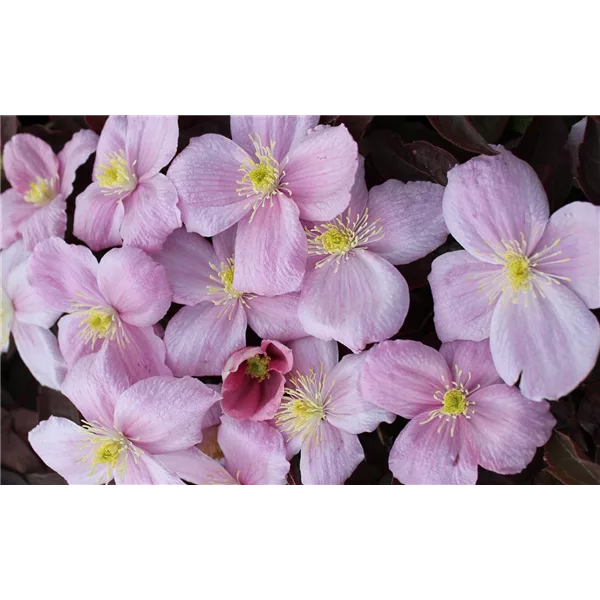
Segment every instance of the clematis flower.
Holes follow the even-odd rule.
[[[89,249],[78,245],[69,245],[59,238],[52,238],[36,246],[29,263],[29,281],[49,308],[60,313],[69,313],[58,321],[58,340],[61,351],[70,369],[82,356],[99,351],[103,345],[114,345],[123,362],[128,376],[132,382],[155,375],[171,375],[171,371],[165,366],[165,345],[152,326],[165,315],[170,305],[171,294],[164,268],[139,249],[128,247],[111,250],[98,262]]]
[[[116,484],[182,484],[181,479],[156,459],[156,455],[189,449],[202,440],[201,424],[206,413],[218,398],[216,393],[198,380],[188,377],[154,376],[131,385],[122,363],[122,358],[114,345],[106,345],[99,353],[83,357],[69,372],[63,384],[62,391],[75,405],[84,417],[81,427],[67,419],[54,417],[42,422],[29,433],[29,440],[33,448],[46,464],[65,478],[69,484],[105,484],[114,479]]]
[[[291,370],[293,362],[292,352],[285,346],[279,342],[268,340],[263,340],[260,347],[246,347],[234,353],[227,362],[223,370],[222,405],[223,411],[230,416],[239,419],[249,419],[255,421],[272,419],[279,408],[284,389],[285,381],[284,375]]]
[[[167,174],[177,189],[183,220],[187,229],[205,236],[213,236],[238,223],[235,246],[236,264],[233,286],[236,290],[270,296],[296,291],[301,285],[306,263],[306,237],[299,219],[324,220],[332,219],[347,207],[357,165],[357,146],[345,127],[317,128],[318,116],[236,117],[231,118],[232,140],[219,135],[207,134],[193,139],[174,161]]]
[[[283,438],[277,429],[265,422],[240,421],[224,415],[218,431],[218,444],[224,456],[223,465],[196,448],[161,455],[156,458],[166,467],[188,482],[200,485],[209,484],[281,485],[286,483],[286,476],[289,470]]]
[[[8,180],[12,187],[1,195],[1,232],[0,247],[4,249],[22,236],[27,250],[33,250],[36,244],[52,236],[64,237],[67,222],[66,211],[66,200],[72,191],[76,171],[96,149],[98,137],[93,131],[83,130],[74,134],[57,156],[46,142],[30,134],[17,134],[6,143],[3,156],[3,166]]]
[[[180,212],[177,206],[177,193],[171,182],[159,171],[168,164],[176,153],[178,140],[177,116],[112,116],[106,121],[99,140],[94,167],[94,182],[77,197],[74,219],[74,234],[95,251],[123,244],[137,247],[150,252],[160,249],[165,240],[171,232],[181,226]]]
[[[323,341],[310,336],[290,343],[294,358],[294,372],[289,377],[283,400],[274,422],[283,434],[290,458],[299,452],[302,484],[340,485],[344,483],[364,458],[364,453],[357,434],[375,430],[381,421],[392,422],[395,418],[393,414],[363,400],[358,391],[358,374],[366,354],[345,356],[339,363],[337,342]]]
[[[20,239],[1,252],[0,256],[2,275],[2,303],[0,309],[2,353],[8,351],[10,334],[12,333],[18,351],[23,361],[34,376],[41,384],[58,390],[66,373],[66,365],[60,352],[56,338],[49,329],[56,321],[61,313],[48,308],[47,303],[32,289],[27,280],[27,269],[30,253],[25,250],[25,241]]]
[[[409,291],[405,279],[394,266],[409,263],[428,254],[443,243],[448,235],[442,216],[443,187],[429,182],[415,182],[405,183],[391,179],[367,192],[364,180],[364,169],[360,168],[354,185],[352,202],[345,213],[328,223],[307,225],[308,251],[307,273],[302,287],[299,308],[299,318],[307,334],[326,340],[337,340],[356,353],[364,349],[367,344],[392,337],[402,326],[409,307]]]
[[[600,308],[599,272],[600,208],[584,202],[574,202],[563,207],[550,217],[547,197],[537,176],[531,167],[499,146],[500,155],[475,158],[451,170],[443,202],[444,216],[450,232],[466,250],[444,254],[434,260],[429,278],[434,300],[436,330],[441,341],[461,339],[479,341],[489,337],[495,368],[506,383],[513,386],[519,378],[522,394],[531,399],[556,399],[568,393],[583,380],[595,364],[600,346],[600,328],[597,320],[588,308]]]
[[[439,352],[419,342],[404,340],[382,342],[367,352],[359,378],[359,385],[362,396],[380,407],[411,420],[398,436],[390,453],[389,466],[395,477],[405,484],[476,484],[478,465],[501,474],[518,473],[530,463],[538,447],[547,443],[555,423],[547,402],[534,402],[523,397],[517,388],[505,385],[495,370],[488,342],[459,341],[443,344]]]
[[[273,297],[262,297],[241,292],[233,287],[235,268],[234,250],[235,227],[213,237],[213,245],[197,234],[186,232],[183,228],[175,231],[170,235],[161,251],[154,256],[165,268],[173,294],[173,301],[185,305],[170,321],[165,332],[167,363],[175,375],[212,376],[220,375],[229,357],[246,345],[246,331],[248,323],[261,338],[284,341],[306,336],[297,316],[299,297],[299,292]]]

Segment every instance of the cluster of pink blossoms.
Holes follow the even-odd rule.
[[[63,391],[82,414],[82,424],[53,416],[30,432],[30,443],[45,463],[72,484],[286,484],[292,457],[299,453],[303,484],[344,484],[365,456],[358,436],[400,416],[410,420],[395,440],[388,463],[394,476],[404,484],[475,484],[478,466],[503,474],[519,473],[547,441],[555,423],[546,400],[558,399],[576,387],[594,366],[600,346],[600,327],[590,309],[600,307],[600,207],[574,201],[550,216],[546,194],[533,169],[500,146],[495,156],[479,156],[451,169],[446,188],[433,183],[388,181],[367,191],[359,148],[344,126],[320,127],[317,117],[231,117],[232,139],[209,133],[196,138],[177,155],[177,117],[109,117],[100,136],[81,130],[56,157],[45,141],[20,133],[7,142],[2,163],[11,188],[2,194],[2,351],[7,351],[11,332],[21,357],[41,384]],[[396,267],[428,255],[444,243],[449,233],[465,248],[436,257],[430,276],[440,351],[410,340],[392,340],[404,323],[410,300],[407,283]],[[66,205],[78,167],[95,151],[93,182],[76,198],[73,234],[86,245],[65,243]],[[262,341],[259,346],[247,346],[248,326]],[[174,303],[179,306],[164,328],[160,323]],[[222,376],[220,386],[201,382],[207,376]],[[340,361],[340,343],[350,350]],[[99,258],[92,253],[111,248]]]

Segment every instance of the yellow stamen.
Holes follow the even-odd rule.
[[[466,396],[458,389],[452,389],[445,392],[443,399],[443,407],[441,410],[442,413],[450,415],[455,415],[464,414],[466,410]]]
[[[227,261],[220,264],[220,268],[209,262],[210,267],[217,275],[210,275],[210,279],[218,284],[217,286],[208,286],[208,293],[222,296],[212,301],[216,305],[224,305],[223,310],[216,316],[220,317],[224,313],[228,313],[230,320],[237,301],[239,301],[246,307],[248,307],[248,301],[256,297],[250,294],[246,294],[235,289],[233,285],[235,270],[234,258],[229,258]]]
[[[55,189],[56,179],[42,179],[41,177],[37,177],[36,182],[31,182],[29,185],[29,189],[24,196],[24,200],[39,206],[45,205],[51,202],[56,196],[56,191]]]
[[[246,374],[250,375],[252,378],[256,379],[260,382],[270,377],[268,370],[268,366],[271,360],[270,356],[262,355],[257,355],[249,358],[246,362]]]
[[[514,291],[518,291],[527,287],[531,275],[529,265],[529,261],[527,257],[518,254],[511,251],[505,253],[506,266],[505,267],[509,282]]]
[[[122,323],[116,310],[109,306],[94,305],[93,300],[78,292],[78,296],[84,300],[72,299],[71,304],[73,311],[81,316],[79,327],[81,329],[80,334],[84,339],[86,343],[90,341],[92,350],[98,340],[102,340],[111,341],[116,340],[120,346],[125,347],[128,341]]]
[[[125,153],[122,149],[117,152],[113,152],[105,156],[105,162],[99,165],[95,175],[98,182],[104,193],[108,195],[113,194],[121,195],[131,191],[137,186],[137,178],[133,170],[133,166],[135,162],[130,166],[125,157]]]

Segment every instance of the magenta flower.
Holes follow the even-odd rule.
[[[61,313],[48,308],[47,303],[32,289],[27,280],[27,270],[29,254],[25,249],[25,240],[18,240],[0,253],[2,276],[2,303],[0,309],[0,316],[2,332],[2,354],[8,350],[10,333],[12,333],[18,351],[25,364],[41,384],[58,390],[66,373],[66,365],[60,352],[56,338],[49,330]]]
[[[364,180],[364,169],[360,168],[354,185],[351,204],[344,214],[329,222],[308,225],[308,259],[306,276],[302,287],[299,308],[300,321],[308,334],[326,340],[337,340],[356,353],[364,349],[367,344],[392,337],[402,326],[409,307],[409,293],[406,281],[393,265],[406,264],[426,255],[442,244],[448,235],[442,216],[442,203],[443,187],[429,182],[412,182],[405,184],[395,180],[389,180],[367,192]]]
[[[461,341],[443,344],[439,352],[419,342],[404,340],[382,342],[367,353],[359,378],[359,387],[364,398],[411,421],[399,434],[390,453],[389,466],[395,477],[405,484],[476,484],[478,465],[501,474],[519,473],[533,459],[536,449],[548,441],[555,423],[547,402],[534,402],[523,397],[517,388],[505,385],[495,370],[488,342]]]
[[[66,200],[72,191],[76,171],[96,149],[98,137],[93,131],[83,130],[74,134],[57,156],[46,142],[30,134],[17,134],[7,142],[4,149],[3,164],[6,176],[12,187],[1,194],[2,216],[0,247],[5,248],[19,238],[23,238],[26,250],[33,250],[36,244],[52,236],[64,237],[67,222],[66,211]]]
[[[153,325],[164,316],[170,306],[171,294],[164,268],[139,249],[128,247],[111,250],[98,262],[87,247],[66,244],[62,239],[52,238],[36,246],[29,263],[29,281],[50,309],[67,314],[58,321],[58,340],[61,351],[70,369],[84,355],[96,352],[104,345],[114,345],[123,362],[129,379],[133,382],[154,375],[171,375],[171,371],[166,367],[164,343],[153,329]]]
[[[286,341],[306,335],[297,317],[299,297],[299,292],[273,297],[262,297],[241,292],[233,287],[235,268],[234,253],[235,231],[235,226],[213,238],[213,245],[196,233],[188,233],[182,228],[175,231],[169,236],[163,248],[155,257],[165,268],[173,294],[173,301],[186,305],[170,320],[165,332],[167,363],[175,375],[212,376],[220,375],[229,357],[246,345],[246,335],[247,323],[262,338]]]
[[[279,342],[268,340],[263,340],[260,347],[247,347],[234,353],[227,362],[222,373],[223,381],[221,405],[225,414],[237,419],[249,419],[255,421],[261,421],[273,418],[279,407],[284,390],[285,380],[284,375],[290,371],[293,363],[292,352],[285,346]]]
[[[316,129],[318,117],[235,117],[231,119],[232,140],[219,135],[208,134],[192,139],[190,144],[175,160],[167,172],[178,191],[183,219],[187,229],[205,236],[214,236],[239,222],[235,244],[236,266],[233,287],[237,290],[272,296],[299,290],[305,272],[306,254],[306,236],[299,219],[324,220],[332,219],[347,207],[357,165],[357,146],[344,126]]]
[[[188,376],[180,379],[169,376],[155,376],[131,385],[115,345],[106,345],[99,353],[82,358],[69,372],[61,390],[73,402],[84,418],[82,427],[67,419],[53,417],[41,423],[29,433],[29,440],[33,448],[46,464],[65,478],[69,484],[105,484],[114,479],[116,484],[182,484],[181,479],[156,459],[157,455],[189,449],[202,440],[201,424],[206,413],[219,396],[199,381]]]
[[[600,328],[597,320],[588,308],[600,308],[599,274],[600,208],[584,202],[574,202],[562,208],[549,218],[548,201],[542,185],[531,167],[499,146],[500,155],[475,158],[451,170],[443,202],[444,216],[450,232],[466,250],[444,254],[434,261],[429,279],[434,299],[436,331],[443,342],[461,339],[477,341],[489,338],[496,369],[506,383],[513,386],[519,378],[522,394],[531,399],[556,399],[568,393],[583,380],[595,364],[600,346]]]
[[[393,422],[394,415],[362,399],[358,392],[358,374],[366,354],[348,355],[338,362],[338,347],[336,342],[319,340],[311,336],[290,343],[294,358],[294,373],[290,375],[281,406],[275,418],[275,424],[283,434],[287,446],[289,459],[300,451],[300,469],[303,484],[339,485],[344,483],[364,458],[364,453],[357,434],[375,430],[381,421]]]
[[[94,167],[94,182],[77,197],[74,221],[74,234],[95,251],[123,244],[138,247],[149,252],[160,249],[168,235],[181,225],[180,211],[177,207],[177,193],[171,182],[159,171],[171,161],[177,150],[178,136],[177,116],[111,116],[105,123],[98,145]]]
[[[218,430],[218,443],[224,458],[222,465],[196,448],[165,454],[157,458],[163,465],[188,482],[201,485],[210,484],[274,485],[286,483],[286,476],[289,470],[283,438],[277,429],[265,422],[240,421],[224,415]]]

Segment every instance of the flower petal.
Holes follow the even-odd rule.
[[[215,305],[211,302],[202,302],[198,305],[183,308],[170,320],[166,328],[164,338],[167,351],[167,363],[175,375],[212,376],[220,375],[228,359],[232,354],[245,346],[247,322],[243,307],[236,303],[231,312],[224,312],[223,306]]]
[[[23,238],[27,250],[33,250],[37,244],[54,236],[63,238],[65,234],[67,222],[66,209],[66,202],[60,197],[58,197],[49,204],[38,209],[26,220],[19,226],[19,232]]]
[[[218,394],[196,379],[189,377],[178,378],[161,376],[149,378],[136,383],[122,393],[117,400],[115,409],[114,424],[117,429],[130,439],[135,440],[135,445],[143,450],[152,454],[161,454],[186,449],[202,441],[201,425],[204,416],[218,398]]]
[[[184,482],[173,472],[153,457],[146,454],[134,457],[131,455],[128,457],[126,469],[122,473],[118,470],[115,471],[115,483],[119,485],[184,485]]]
[[[560,277],[562,282],[579,296],[589,308],[600,308],[600,302],[600,237],[600,208],[587,202],[573,202],[563,207],[552,215],[543,236],[535,249],[536,253],[560,240],[555,249],[536,261],[538,270],[550,275]]]
[[[102,347],[101,341],[97,341],[93,346],[91,342],[86,342],[82,333],[86,317],[85,312],[77,312],[63,316],[58,322],[58,333],[57,337],[60,350],[68,366],[71,367],[82,357],[97,351]]]
[[[171,304],[171,291],[164,267],[154,260],[144,252],[136,248],[124,247],[111,250],[101,259],[98,269],[98,285],[101,292],[108,303],[118,311],[120,318],[131,325],[140,327],[155,324],[165,315]]]
[[[60,192],[66,200],[73,190],[73,184],[77,169],[86,162],[90,155],[95,152],[98,144],[99,136],[91,130],[82,130],[75,133],[69,142],[68,141],[58,155],[60,187]]]
[[[395,340],[382,342],[367,352],[367,356],[359,376],[359,388],[364,400],[406,418],[412,418],[425,411],[440,408],[440,403],[432,397],[437,390],[444,390],[444,381],[452,381],[452,375],[445,360],[437,351],[419,342],[408,340]]]
[[[530,293],[526,303],[523,299],[517,304],[500,299],[492,316],[490,342],[492,354],[497,371],[507,384],[513,385],[521,375],[520,388],[524,396],[536,400],[545,398],[558,399],[573,390],[588,374],[596,362],[600,345],[600,327],[596,318],[587,308],[581,299],[564,285],[548,284],[544,281],[542,288],[544,296],[537,292],[535,299]]]
[[[289,153],[289,161],[285,168],[286,175],[284,179],[292,193],[292,198],[297,205],[301,219],[324,221],[332,219],[345,210],[348,206],[351,198],[350,191],[353,186],[358,165],[358,154],[357,145],[344,125],[316,130],[300,141]]]
[[[96,150],[96,154],[94,166],[94,174],[96,174],[101,164],[106,164],[108,159],[108,155],[120,151],[125,151],[127,130],[128,117],[120,115],[109,116],[102,129]]]
[[[235,245],[235,241],[237,230],[237,225],[234,225],[212,237],[212,244],[219,262],[225,262],[229,259],[234,258]]]
[[[236,190],[239,186],[237,182],[240,178],[239,168],[247,154],[234,142],[220,135],[206,134],[198,138],[193,138],[188,146],[175,159],[166,174],[176,187],[179,198],[179,206],[183,220],[187,229],[205,236],[212,236],[230,227],[240,220],[251,209],[247,199],[239,196]]]
[[[21,194],[15,188],[10,188],[2,193],[0,199],[1,208],[0,215],[1,220],[0,225],[0,248],[4,249],[17,240],[20,236],[19,230],[20,226],[34,214],[37,208],[33,203],[26,202]]]
[[[235,270],[233,286],[237,290],[270,296],[280,295],[298,290],[304,276],[307,252],[306,235],[300,223],[298,209],[292,200],[282,194],[278,194],[273,200],[273,206],[267,204],[257,210],[251,223],[246,217],[238,223],[235,251]]]
[[[474,450],[478,452],[478,463],[488,470],[503,474],[511,474],[520,472],[530,463],[534,456],[537,448],[543,446],[549,439],[556,421],[551,414],[548,402],[537,402],[525,399],[516,387],[500,384],[482,388],[468,397],[475,403],[475,412],[469,421],[470,435]]]
[[[452,168],[448,173],[448,184],[445,190],[443,202],[443,213],[449,231],[466,250],[487,262],[497,262],[495,251],[506,252],[503,242],[522,241],[523,236],[529,248],[533,248],[542,235],[549,215],[548,200],[542,184],[532,167],[501,147],[496,147],[500,154],[493,156],[479,156]]]
[[[439,339],[445,342],[460,339],[480,341],[489,337],[491,320],[496,298],[491,300],[487,290],[495,290],[493,283],[495,277],[501,273],[502,267],[483,262],[473,257],[467,251],[457,251],[444,254],[433,261],[430,274],[428,278],[434,300],[434,319],[436,331]]]
[[[368,343],[380,341],[391,337],[398,332],[407,314],[409,301],[408,286],[402,275],[387,261],[368,251],[357,249],[338,265],[333,261],[308,271],[302,288],[299,309],[299,318],[306,332],[322,339],[336,339],[356,353],[362,350]]]
[[[189,449],[153,456],[157,461],[163,464],[169,469],[186,481],[198,485],[235,484],[239,483],[218,462],[203,453],[195,447]]]
[[[274,339],[284,342],[304,337],[306,333],[300,322],[298,315],[298,308],[300,297],[299,291],[277,296],[257,296],[249,300],[246,310],[249,325],[260,338],[267,339]]]
[[[444,189],[441,185],[423,181],[404,183],[394,180],[388,180],[384,184],[371,188],[368,201],[369,223],[373,223],[379,218],[379,224],[383,229],[383,239],[368,243],[368,249],[395,265],[407,264],[425,256],[443,244],[447,237],[448,233],[442,214],[442,200]]]
[[[333,340],[325,341],[311,336],[307,336],[300,339],[289,342],[288,346],[292,352],[293,356],[293,366],[291,374],[309,375],[312,368],[318,375],[321,371],[325,374],[329,373],[339,361],[338,343]]]
[[[124,215],[124,206],[122,200],[116,200],[114,196],[104,194],[98,183],[94,182],[85,189],[82,193],[77,196],[74,218],[73,232],[76,237],[83,241],[94,251],[121,245],[122,241],[120,230]]]

